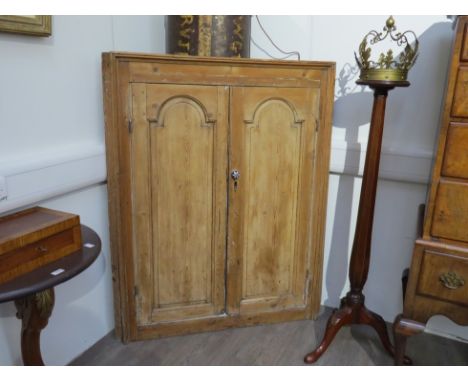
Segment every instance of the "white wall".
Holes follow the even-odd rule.
[[[0,49],[3,53],[0,62],[0,127],[0,175],[6,176],[9,194],[8,200],[0,202],[0,213],[38,203],[43,206],[78,213],[82,222],[97,231],[103,242],[102,252],[94,264],[78,276],[56,287],[56,304],[49,323],[42,335],[42,351],[45,364],[64,365],[95,343],[114,328],[112,300],[105,172],[104,130],[101,83],[101,51],[124,50],[162,53],[164,49],[163,16],[114,17],[108,16],[91,17],[57,16],[53,18],[53,35],[47,38],[0,34]],[[14,303],[0,304],[0,365],[21,365],[20,340],[21,323],[16,317]]]
[[[103,252],[96,262],[82,274],[56,288],[56,305],[51,320],[42,337],[44,361],[49,364],[66,364],[110,331],[113,325],[106,191],[100,55],[102,51],[116,50],[164,52],[164,20],[163,16],[73,17],[53,17],[53,34],[50,39],[0,34],[0,51],[5,52],[0,61],[0,175],[6,175],[9,189],[9,200],[0,202],[0,213],[35,203],[80,214],[83,223],[95,229],[103,239]],[[425,201],[452,32],[450,25],[443,16],[400,16],[395,18],[399,27],[415,29],[421,39],[421,55],[410,75],[411,87],[392,91],[389,97],[374,228],[371,269],[365,291],[368,306],[390,321],[401,311],[401,271],[408,266],[415,236],[418,204]],[[360,187],[362,169],[372,98],[370,93],[354,86],[353,53],[366,31],[384,24],[385,17],[297,16],[262,16],[261,20],[273,39],[285,50],[300,50],[302,59],[337,61],[337,78],[322,300],[325,305],[337,306],[340,298],[347,290],[347,262],[352,244]],[[20,364],[19,325],[12,302],[0,305],[0,365]],[[467,329],[456,326],[445,319],[433,319],[428,328],[439,333],[468,338]],[[275,52],[252,19],[252,34],[255,41],[270,52]],[[252,45],[252,57],[266,57],[263,52]]]
[[[418,205],[425,202],[445,83],[450,48],[453,32],[451,22],[444,16],[395,16],[398,30],[414,29],[420,41],[420,55],[409,76],[411,87],[391,90],[388,100],[382,152],[382,159],[374,222],[371,264],[368,281],[364,290],[367,305],[390,322],[402,311],[401,286],[402,269],[409,267],[416,232]],[[387,16],[261,16],[260,20],[274,41],[285,51],[299,50],[303,59],[337,61],[330,185],[328,207],[322,301],[324,305],[337,307],[340,299],[348,290],[347,268],[353,240],[361,182],[362,173],[372,104],[372,92],[354,84],[358,72],[353,55],[364,35],[373,28],[381,31]],[[434,317],[429,322],[427,330],[439,334],[468,340],[468,328],[456,325],[444,317]],[[281,56],[266,39],[253,17],[252,31],[253,39],[269,52]],[[267,58],[266,54],[252,44],[251,57]]]

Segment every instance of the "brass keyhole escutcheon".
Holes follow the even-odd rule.
[[[238,185],[238,181],[240,177],[240,173],[237,169],[233,169],[231,172],[231,177],[234,182],[234,190],[237,190]]]

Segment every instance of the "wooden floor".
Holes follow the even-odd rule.
[[[105,337],[79,357],[73,361],[70,365],[303,365],[302,359],[307,352],[313,349],[321,339],[330,312],[328,308],[316,321],[299,321],[197,334],[131,343],[124,345],[111,333]],[[376,334],[371,328],[363,326],[351,326],[341,330],[332,344],[316,365],[393,365],[393,360],[383,350]],[[468,344],[424,333],[410,338],[408,342],[407,353],[413,360],[414,365],[468,365]]]

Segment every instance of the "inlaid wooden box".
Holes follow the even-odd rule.
[[[68,255],[80,249],[82,244],[79,216],[72,214],[40,207],[35,207],[8,216],[0,217],[0,284],[8,281],[46,264]]]

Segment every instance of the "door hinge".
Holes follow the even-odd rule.
[[[136,285],[134,288],[134,295],[135,297],[138,296],[139,292],[138,288]]]
[[[128,132],[131,134],[133,131],[133,122],[130,118],[128,121]]]
[[[314,121],[316,122],[315,127],[315,131],[318,132],[319,128],[319,120],[317,119]]]

